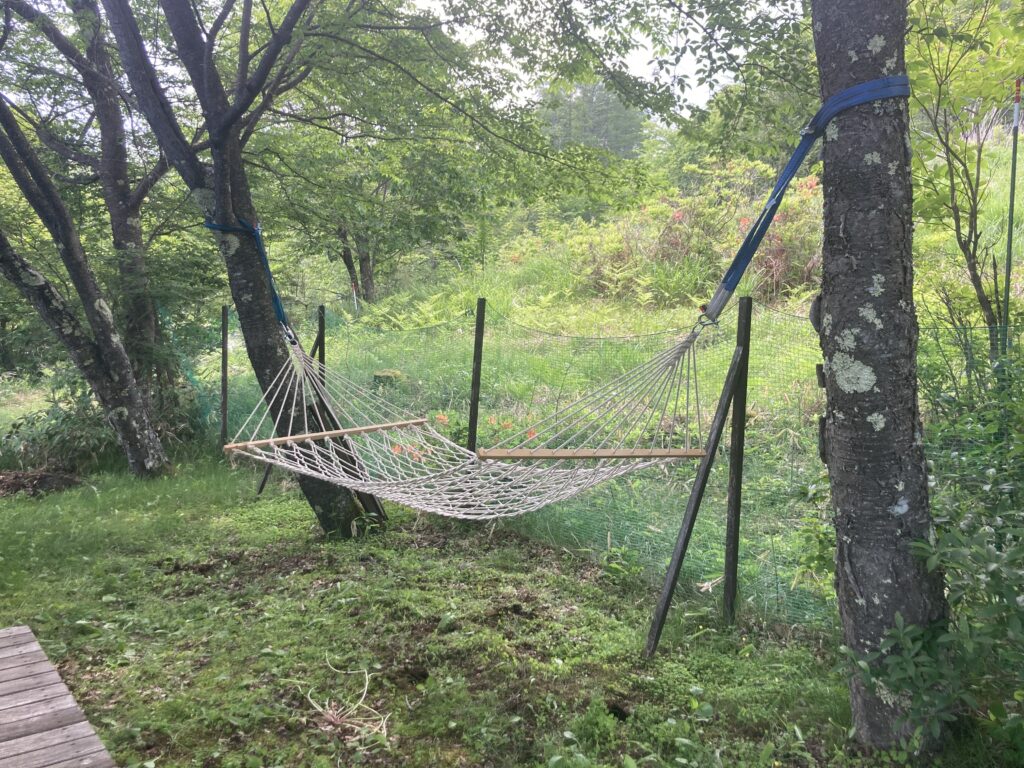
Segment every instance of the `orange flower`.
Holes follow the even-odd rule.
[[[532,439],[536,437],[537,433],[536,429],[532,428],[531,428],[527,431],[527,435],[528,439]]]
[[[511,429],[513,425],[511,421],[504,421],[502,424],[502,428],[505,429]]]
[[[491,426],[496,425],[497,421],[495,416],[491,416],[489,417],[488,418],[488,424],[493,425]]]
[[[449,424],[449,418],[446,414],[442,413],[438,413],[435,417],[436,422],[440,424],[445,425]]]
[[[394,454],[399,455],[403,452],[403,448],[401,444],[396,444],[391,445],[391,449]]]

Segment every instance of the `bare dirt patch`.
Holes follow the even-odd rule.
[[[12,496],[22,492],[29,496],[39,496],[52,492],[62,491],[81,484],[81,479],[71,475],[43,470],[28,470],[26,471],[0,471],[0,497]]]

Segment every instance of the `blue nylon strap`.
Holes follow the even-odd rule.
[[[279,322],[287,329],[291,329],[283,304],[276,288],[260,226],[253,226],[244,219],[238,218],[240,226],[224,225],[207,220],[203,226],[213,231],[228,233],[245,234],[253,237],[263,266],[266,272],[269,284],[274,311]]]
[[[724,277],[715,296],[704,311],[705,316],[712,321],[716,320],[756,252],[772,222],[788,186],[818,138],[823,135],[830,121],[839,114],[853,107],[883,99],[910,96],[909,79],[903,75],[888,77],[857,84],[830,97],[801,132],[801,140],[780,175],[765,206],[747,234]]]

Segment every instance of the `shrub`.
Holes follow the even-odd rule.
[[[1024,366],[1020,360],[1002,360],[977,379],[969,410],[946,401],[935,403],[939,416],[929,426],[935,490],[933,508],[936,527],[932,540],[914,544],[929,570],[940,569],[945,575],[950,612],[947,626],[925,628],[906,625],[899,619],[881,644],[881,671],[868,679],[879,691],[899,698],[907,706],[908,716],[918,735],[938,732],[941,723],[966,710],[974,713],[1017,759],[1024,757],[1024,515],[1018,498],[1024,477]],[[941,398],[941,386],[923,390]]]

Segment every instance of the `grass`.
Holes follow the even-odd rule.
[[[289,482],[278,477],[261,499],[254,497],[257,471],[205,461],[179,467],[176,476],[143,484],[114,473],[92,476],[78,489],[38,499],[14,498],[0,507],[0,626],[25,622],[32,626],[120,765],[127,766],[451,766],[888,765],[890,761],[843,756],[849,716],[834,636],[744,620],[736,629],[720,625],[715,599],[686,596],[676,604],[658,658],[645,665],[639,657],[654,597],[649,584],[627,573],[487,527],[416,518],[396,509],[388,532],[359,542],[324,541],[307,508]],[[942,765],[1001,765],[997,752],[981,760]]]
[[[25,415],[32,412],[44,409],[47,403],[46,390],[42,388],[28,386],[16,380],[5,381],[0,377],[0,435],[5,434],[13,422]]]

